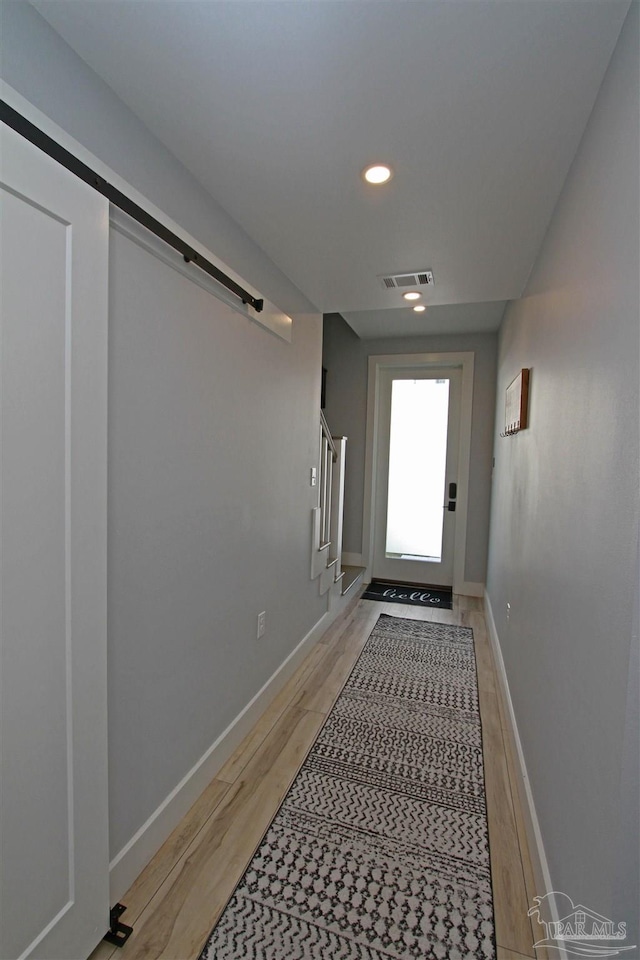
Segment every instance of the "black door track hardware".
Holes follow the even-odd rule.
[[[4,101],[0,100],[0,120],[13,130],[60,164],[107,199],[112,204],[124,212],[181,254],[187,263],[193,263],[242,301],[243,305],[249,305],[258,313],[264,309],[264,300],[256,298],[202,255],[196,252],[185,241],[79,159],[42,131]]]
[[[125,911],[127,907],[118,902],[110,911],[110,931],[104,936],[103,940],[120,948],[124,945],[132,933],[134,928],[120,922],[119,918]]]

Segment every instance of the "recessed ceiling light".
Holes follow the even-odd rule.
[[[427,309],[425,305],[417,305],[413,307],[413,311],[416,312],[423,312]]]
[[[410,291],[403,294],[403,298],[406,300],[411,301],[420,299],[421,293],[417,291]]]
[[[375,164],[366,168],[362,174],[363,178],[369,183],[379,185],[387,182],[393,177],[393,172],[389,166],[380,164]]]

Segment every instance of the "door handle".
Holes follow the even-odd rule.
[[[443,509],[446,509],[450,512],[455,512],[456,508],[457,486],[457,482],[450,482],[448,485],[448,502],[444,504]]]

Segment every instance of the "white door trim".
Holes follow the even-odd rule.
[[[372,566],[374,540],[377,444],[378,413],[380,390],[380,375],[382,370],[421,366],[430,367],[457,367],[462,369],[459,444],[457,515],[455,533],[453,589],[456,593],[464,592],[469,481],[474,367],[474,352],[463,352],[385,355],[369,356],[368,369],[367,413],[365,463],[365,483],[363,513],[363,561],[370,572]]]

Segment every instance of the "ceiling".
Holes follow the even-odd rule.
[[[629,4],[627,0],[136,0],[33,0],[33,5],[177,157],[320,311],[341,313],[361,337],[498,328],[505,301],[521,296],[588,118]],[[379,275],[431,269],[436,283],[422,294],[427,311],[418,316],[401,299],[401,291],[384,289]],[[362,182],[361,169],[375,160],[392,164],[395,178],[377,189]]]

